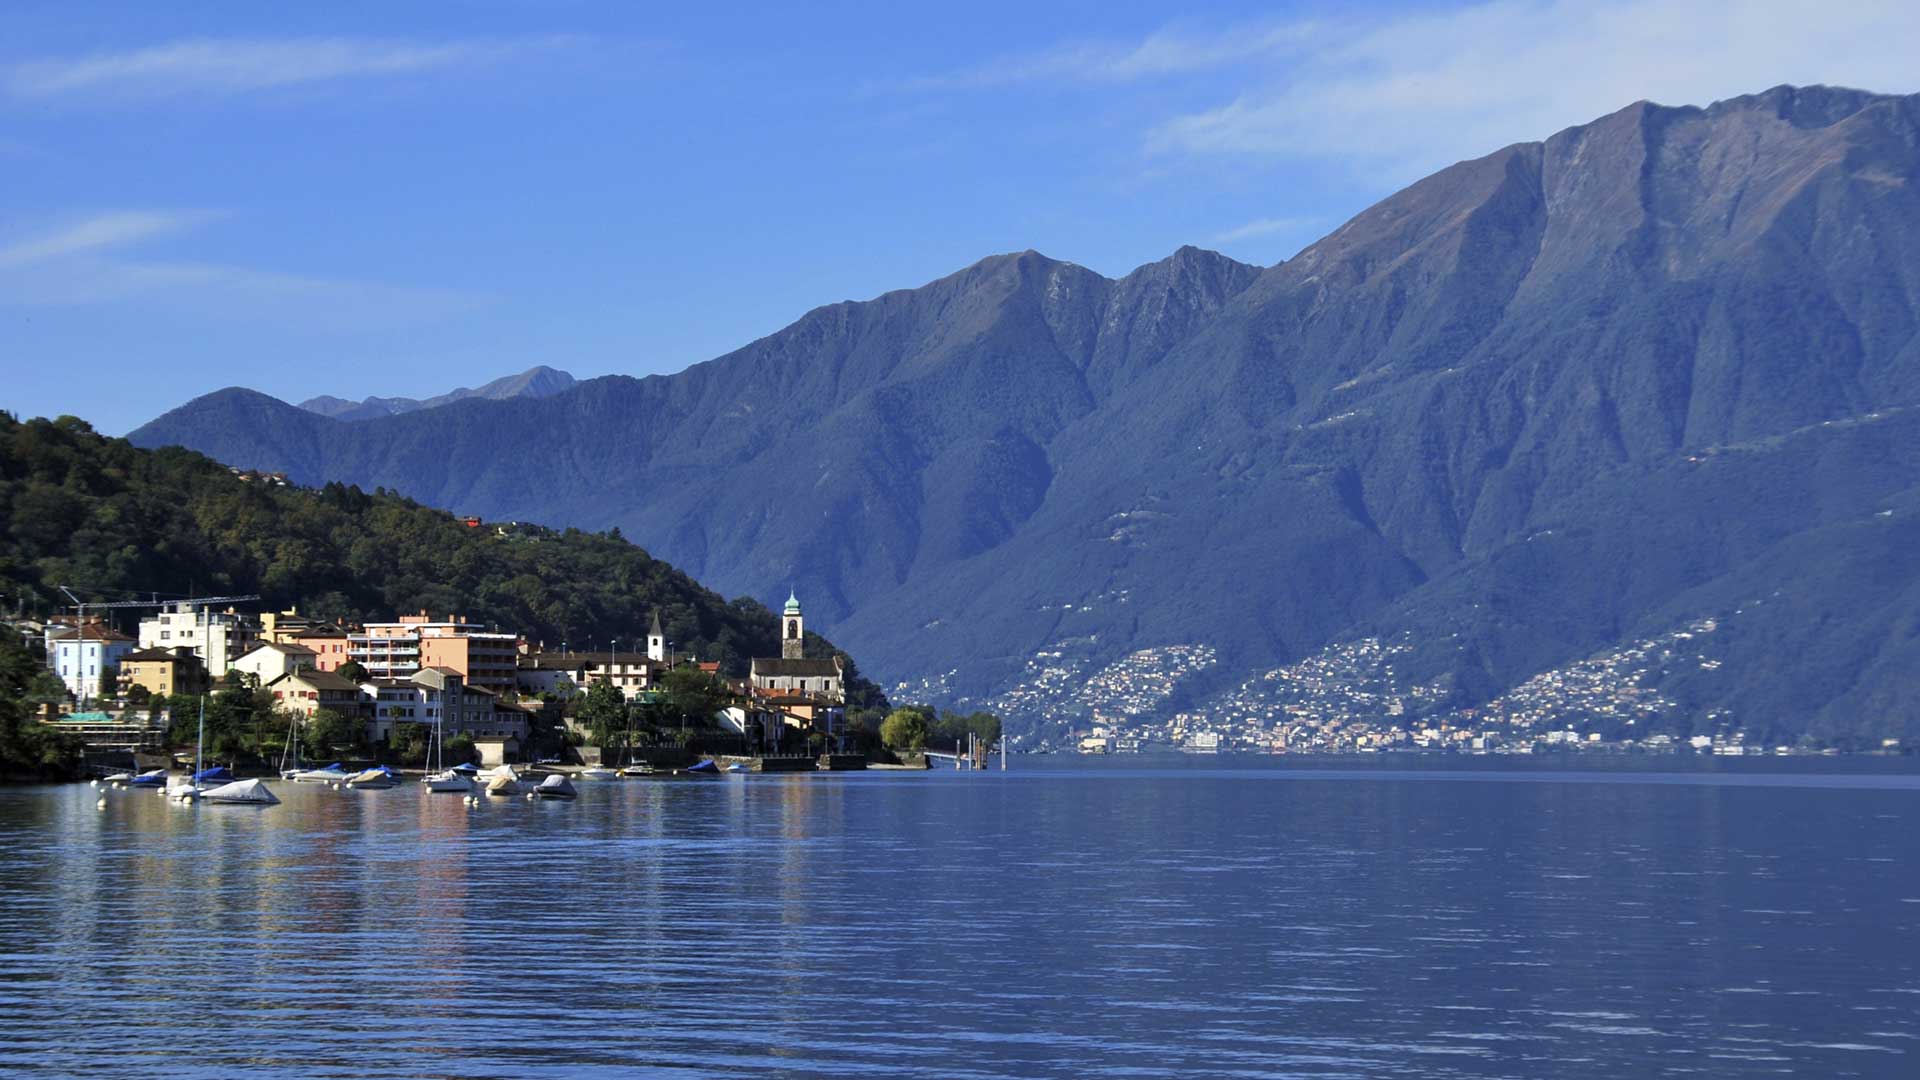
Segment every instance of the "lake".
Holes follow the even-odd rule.
[[[1410,757],[1369,761],[1013,759],[1013,770],[584,782],[575,804],[426,796],[415,783],[378,793],[274,783],[280,807],[178,807],[151,793],[113,792],[104,811],[88,786],[0,789],[0,1071],[8,1075],[337,1076],[716,1075],[1502,1077],[1920,1076],[1920,778],[1889,761],[1458,760]]]

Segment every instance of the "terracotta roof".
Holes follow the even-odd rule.
[[[75,636],[84,641],[119,642],[132,642],[136,639],[112,629],[97,625],[89,625],[79,628],[75,633],[63,636],[61,640]]]
[[[284,682],[298,681],[317,690],[349,690],[357,693],[360,688],[358,684],[334,673],[307,669],[302,669],[279,677],[268,683],[269,686]]]
[[[248,653],[265,649],[269,649],[292,655],[317,655],[314,650],[298,645],[273,642],[262,642]]]

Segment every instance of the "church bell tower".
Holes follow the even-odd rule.
[[[782,623],[782,633],[781,654],[783,659],[802,659],[803,655],[804,628],[801,607],[796,595],[790,589],[790,595],[785,605]]]

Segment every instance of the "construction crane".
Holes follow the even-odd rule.
[[[161,608],[181,604],[196,607],[261,600],[258,594],[169,600],[90,602],[83,601],[66,585],[55,586],[72,601],[78,621],[84,624],[87,610],[146,608]]]

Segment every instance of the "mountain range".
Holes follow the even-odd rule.
[[[1735,725],[1768,737],[1866,741],[1920,730],[1920,98],[1786,86],[1702,108],[1636,104],[1588,124],[1447,168],[1376,204],[1288,261],[1263,269],[1190,247],[1115,280],[1032,251],[993,257],[922,287],[816,309],[778,333],[672,376],[594,378],[546,398],[472,401],[348,424],[236,387],[193,400],[131,434],[141,446],[183,443],[230,464],[390,488],[462,513],[612,527],[715,588],[772,600],[797,587],[812,618],[908,697],[1000,704],[1016,727],[1056,728],[1185,708],[1254,708],[1260,698],[1309,715],[1367,678],[1347,660],[1387,652],[1391,708],[1445,719],[1487,710],[1533,722],[1607,724],[1634,700],[1664,702],[1653,722],[1678,729]],[[1598,656],[1639,659],[1583,698]]]
[[[358,402],[325,394],[300,402],[299,408],[335,419],[353,421],[404,414],[437,407],[456,401],[478,398],[493,400],[548,397],[571,388],[577,382],[569,373],[542,365],[488,382],[477,388],[462,387],[427,399],[370,396]]]

